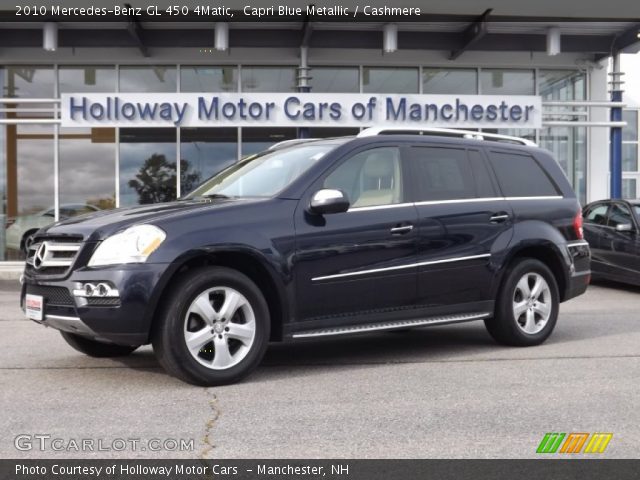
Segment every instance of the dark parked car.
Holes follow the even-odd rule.
[[[238,381],[260,363],[269,342],[481,320],[498,343],[523,346],[541,344],[555,328],[560,303],[585,292],[589,281],[590,248],[583,239],[581,208],[562,170],[549,153],[517,138],[468,132],[422,131],[423,135],[369,129],[354,137],[306,141],[282,145],[241,161],[208,180],[180,201],[107,211],[64,221],[40,231],[30,247],[22,290],[22,305],[30,319],[58,329],[71,346],[91,356],[121,356],[151,342],[161,365],[174,376],[199,385],[217,385]]]
[[[594,278],[600,278],[627,283],[640,286],[640,200],[602,200],[587,205],[584,209],[584,222],[585,238],[590,245],[592,252],[592,269]]]

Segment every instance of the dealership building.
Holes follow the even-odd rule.
[[[82,212],[170,200],[191,191],[197,183],[238,160],[278,142],[303,136],[326,137],[357,134],[362,128],[382,124],[403,128],[462,128],[527,137],[555,154],[582,203],[610,196],[610,137],[612,128],[622,128],[622,195],[640,197],[637,109],[626,110],[622,120],[611,118],[611,107],[621,107],[624,102],[611,103],[611,91],[635,87],[621,83],[619,55],[640,50],[640,21],[627,0],[566,2],[462,1],[443,3],[410,0],[389,4],[411,8],[411,13],[390,16],[384,2],[343,2],[339,8],[309,11],[298,2],[290,2],[302,12],[269,11],[270,2],[253,1],[248,11],[236,4],[219,12],[195,12],[201,2],[183,1],[180,8],[167,10],[171,2],[145,3],[131,0],[129,7],[91,17],[76,11],[42,12],[37,5],[17,16],[15,8],[0,11],[0,82],[3,98],[0,107],[0,191],[1,195],[0,262],[22,261],[21,244],[29,233],[54,220]],[[90,7],[86,1],[58,2],[65,7]],[[336,5],[315,0],[315,7]]]

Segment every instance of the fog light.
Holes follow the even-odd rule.
[[[118,290],[107,282],[101,282],[97,284],[89,283],[76,283],[72,294],[77,297],[90,298],[88,297],[94,298],[98,297],[107,298],[119,297],[119,294]]]
[[[91,296],[92,296],[95,289],[94,285],[89,283],[84,285],[84,296],[90,297]]]

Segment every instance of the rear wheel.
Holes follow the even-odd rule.
[[[546,265],[535,259],[528,258],[521,260],[510,268],[507,274],[498,297],[495,316],[484,321],[487,329],[493,338],[500,343],[516,346],[531,346],[543,343],[552,332],[555,326],[559,310],[559,297],[557,283],[553,274]]]
[[[170,292],[152,336],[153,347],[159,362],[169,373],[189,383],[206,386],[213,386],[234,383],[248,375],[261,361],[267,347],[270,330],[270,320],[268,306],[259,288],[246,275],[231,269],[220,267],[209,267],[188,272],[176,282]]]
[[[135,346],[125,346],[100,342],[75,334],[67,332],[60,332],[65,341],[76,350],[89,356],[101,358],[116,357],[126,356],[130,354],[139,347]]]

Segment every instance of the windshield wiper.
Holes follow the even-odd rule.
[[[202,198],[217,199],[227,199],[231,198],[230,196],[223,194],[217,193],[213,193],[215,194],[209,194],[201,195]]]

